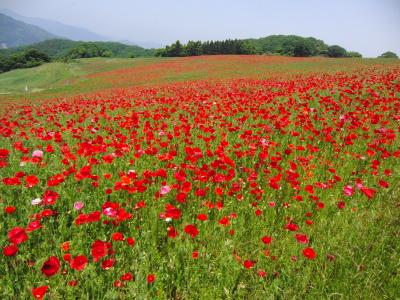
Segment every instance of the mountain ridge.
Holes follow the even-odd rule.
[[[0,48],[7,48],[20,46],[27,45],[43,41],[47,39],[56,38],[57,36],[52,34],[41,28],[37,26],[20,21],[13,18],[5,14],[0,13]]]

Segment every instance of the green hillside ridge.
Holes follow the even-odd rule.
[[[75,41],[64,39],[51,39],[37,43],[27,46],[8,49],[4,49],[0,50],[0,55],[2,54],[6,56],[9,56],[17,52],[23,51],[29,48],[33,48],[45,53],[50,57],[54,59],[64,58],[72,49],[80,47],[91,46],[97,46],[97,47],[111,52],[111,56],[115,57],[119,57],[146,56],[153,56],[154,50],[149,49],[145,49],[141,47],[137,46],[126,45],[121,43],[115,42],[93,42]]]

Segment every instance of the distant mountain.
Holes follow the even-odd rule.
[[[27,46],[25,46],[7,49],[1,49],[0,53],[6,56],[29,49],[36,49],[47,54],[49,57],[58,59],[66,56],[72,49],[84,46],[95,46],[101,49],[110,51],[113,57],[150,56],[154,56],[154,51],[149,49],[145,49],[141,47],[132,45],[126,45],[121,43],[113,42],[90,42],[76,41],[61,39],[51,39],[45,41],[34,44]]]
[[[98,34],[83,28],[77,27],[78,26],[67,25],[60,22],[41,18],[28,17],[20,15],[10,10],[6,9],[0,9],[0,12],[20,21],[38,26],[51,33],[57,36],[77,41],[114,41],[129,45],[136,45],[140,46],[144,48],[159,48],[165,46],[161,44],[153,42],[145,41],[129,41],[127,40],[119,41],[116,39]]]
[[[20,15],[10,10],[4,9],[0,9],[0,12],[9,16],[17,20],[40,27],[56,36],[79,41],[108,41],[112,39],[92,32],[86,29],[69,25],[64,24],[57,21],[50,20],[39,18],[28,17]]]
[[[55,38],[56,36],[36,26],[32,25],[26,23],[15,19],[4,14],[0,14],[0,48],[6,48],[20,46],[35,43],[49,39]]]

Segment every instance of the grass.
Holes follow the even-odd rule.
[[[82,68],[81,64],[77,62],[67,64],[58,62],[43,65],[35,68],[14,70],[1,75],[0,82],[0,94],[15,94],[34,93],[46,89],[54,89],[55,87],[69,84],[69,81],[75,80],[86,73]],[[27,86],[28,90],[25,90]]]

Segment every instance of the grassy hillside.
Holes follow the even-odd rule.
[[[67,63],[59,62],[48,63],[35,68],[14,70],[6,73],[0,74],[0,97],[13,98],[30,98],[66,95],[89,91],[100,88],[101,86],[96,78],[89,78],[87,75],[93,74],[126,68],[131,68],[152,63],[156,59],[148,58],[90,58],[88,59],[79,59]],[[108,84],[103,87],[108,87]]]
[[[68,80],[84,75],[85,73],[79,62],[73,62],[68,64],[57,62],[43,65],[35,68],[14,70],[5,74],[7,76],[1,76],[0,81],[0,93],[6,94],[11,93],[25,92],[25,88],[28,88],[27,92],[35,92],[43,90],[44,88],[51,89],[55,85],[64,81],[64,84],[68,84]]]
[[[35,43],[49,39],[55,38],[55,36],[48,32],[36,26],[25,23],[14,19],[6,15],[0,13],[0,43],[8,47],[14,47],[23,45],[27,45]]]
[[[60,58],[66,55],[71,49],[76,48],[83,45],[95,45],[101,48],[106,50],[111,51],[114,57],[146,56],[152,56],[154,52],[152,50],[141,48],[143,47],[126,45],[121,43],[113,42],[91,42],[75,41],[63,39],[52,39],[41,42],[27,46],[0,50],[0,54],[6,55],[7,56],[17,52],[22,51],[29,48],[33,48],[41,51],[53,58]]]

